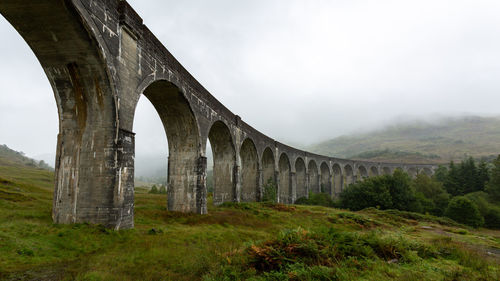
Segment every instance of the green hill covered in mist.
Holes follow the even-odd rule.
[[[500,153],[500,117],[480,117],[470,116],[457,118],[444,118],[433,122],[415,121],[389,126],[382,129],[364,133],[339,137],[319,143],[310,147],[311,151],[322,154],[345,158],[362,159],[377,161],[425,163],[445,163],[451,160],[460,160],[467,156],[478,158],[493,158]]]

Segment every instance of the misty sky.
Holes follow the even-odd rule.
[[[432,0],[407,1],[365,0],[336,1],[248,0],[200,0],[196,1],[130,0],[131,4],[143,18],[145,23],[196,79],[227,107],[257,129],[283,142],[302,145],[408,118],[428,118],[435,115],[457,115],[461,114],[496,115],[500,114],[500,0]],[[55,152],[58,124],[56,104],[49,84],[39,64],[27,45],[4,19],[0,18],[0,106],[0,144],[4,143],[31,156]],[[166,155],[165,134],[154,109],[145,98],[141,98],[134,125],[138,154],[159,153]]]

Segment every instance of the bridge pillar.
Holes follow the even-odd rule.
[[[234,197],[233,201],[239,203],[241,200],[241,167],[235,163],[233,169],[233,181],[234,193]]]
[[[201,155],[198,160],[196,172],[197,176],[196,192],[196,213],[201,214],[208,214],[207,207],[207,189],[206,185],[207,167],[207,158]]]
[[[276,201],[277,203],[281,203],[280,196],[280,175],[279,171],[275,171],[274,174],[274,181],[276,188]]]
[[[262,201],[263,195],[263,185],[264,177],[262,168],[258,168],[257,173],[257,202],[258,202]]]
[[[201,155],[197,156],[190,152],[186,153],[176,152],[171,151],[168,160],[168,170],[167,175],[168,179],[167,188],[167,210],[171,211],[188,212],[203,214],[207,214],[207,205],[206,198],[207,194],[206,181],[207,158]]]
[[[306,172],[306,198],[309,198],[310,188],[310,176],[308,172]]]
[[[291,204],[295,203],[296,199],[297,189],[297,181],[296,172],[291,172],[290,175],[290,183],[291,181],[290,188],[290,194],[288,203]]]
[[[107,227],[118,229],[134,227],[133,217],[134,211],[134,134],[120,129],[117,136],[115,128],[97,128],[92,130],[91,142],[83,142],[88,136],[82,135],[81,131],[66,129],[64,121],[58,139],[55,172],[56,180],[54,194],[52,216],[55,223],[81,223],[86,222],[105,225]]]
[[[317,186],[314,188],[316,188],[315,192],[317,193],[321,193],[323,191],[321,187],[322,185],[322,181],[321,174],[318,174],[317,177]]]

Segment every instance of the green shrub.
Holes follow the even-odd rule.
[[[331,198],[329,194],[325,193],[310,193],[308,198],[304,197],[302,197],[296,200],[295,204],[304,205],[314,205],[330,207],[334,207],[334,202]]]
[[[490,209],[489,210],[484,216],[484,222],[485,227],[493,229],[500,229],[500,208],[496,207]]]
[[[275,183],[272,178],[269,178],[267,182],[263,187],[263,194],[262,201],[265,202],[277,202],[277,188]]]
[[[443,214],[448,204],[449,200],[449,195],[444,188],[442,183],[433,178],[431,178],[424,174],[418,174],[411,184],[412,188],[415,190],[417,198],[422,208],[421,212],[439,216]]]
[[[484,220],[480,213],[480,212],[476,204],[467,198],[463,196],[459,196],[452,198],[445,212],[445,216],[446,216],[456,221],[476,228],[484,224]]]
[[[165,185],[161,185],[159,189],[159,193],[162,194],[167,194],[167,193]]]
[[[415,193],[413,189],[410,185],[411,181],[408,175],[398,168],[393,175],[387,175],[372,177],[350,185],[340,193],[340,198],[341,208],[347,208],[351,210],[359,210],[371,207],[376,207],[382,209],[394,209],[410,211],[421,211],[422,207],[415,197]]]
[[[150,190],[149,193],[152,194],[158,194],[159,192],[159,191],[156,185],[153,185]]]

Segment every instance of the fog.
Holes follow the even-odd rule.
[[[388,1],[384,0],[326,1],[261,0],[243,1],[199,1],[131,0],[131,4],[143,18],[144,22],[196,79],[227,107],[257,129],[278,140],[292,145],[303,146],[337,136],[381,127],[396,121],[468,114],[483,115],[497,115],[500,101],[500,1],[489,0],[451,1]],[[39,64],[27,45],[7,22],[1,17],[0,34],[2,40],[0,58],[0,143],[25,152],[30,156],[54,154],[58,129],[57,112],[51,88]],[[146,98],[141,98],[134,123],[137,156],[160,155],[166,159],[168,153],[165,133],[156,112]]]

